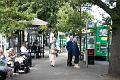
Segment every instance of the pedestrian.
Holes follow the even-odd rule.
[[[5,80],[7,79],[5,78],[10,78],[13,74],[13,69],[9,67],[7,67],[6,55],[5,57],[4,53],[2,49],[0,49],[0,68],[1,66],[0,70],[1,68],[0,73],[0,77],[1,75],[0,79]]]
[[[7,58],[7,65],[12,68],[15,68],[13,70],[14,74],[18,74],[17,73],[19,66],[20,65],[16,62],[15,61],[16,56],[17,56],[13,48],[9,48],[11,49],[7,50],[7,55],[9,55],[5,58]]]
[[[72,66],[73,65],[72,62],[72,49],[73,41],[72,43],[73,37],[74,36],[70,36],[70,39],[67,43],[66,48],[68,52],[68,53],[67,66]]]
[[[36,57],[37,53],[37,45],[34,41],[33,44],[31,48],[31,52],[34,53],[35,59],[37,56]]]
[[[56,38],[54,38],[51,44],[50,51],[50,58],[51,64],[50,64],[53,68],[55,65],[56,59],[56,55],[58,51],[56,47]]]
[[[75,38],[73,38],[73,42],[72,51],[72,55],[75,57],[74,62],[74,68],[80,68],[79,64],[78,66],[79,60],[80,53],[79,50],[77,43],[77,39]]]
[[[13,48],[9,48],[11,49],[7,50],[7,56],[6,57],[7,63],[9,66],[10,67],[14,67],[15,58],[16,56]]]
[[[9,55],[11,58],[15,58],[16,56],[15,52],[13,48],[10,48],[9,51]]]
[[[21,48],[20,47],[21,54],[25,54],[27,57],[29,55],[28,52],[27,46],[25,42],[23,42]]]
[[[27,61],[29,62],[27,62],[30,67],[31,65],[31,57],[27,48],[27,46],[25,42],[23,42],[21,48],[20,47],[21,53],[21,54],[26,56],[27,57]]]

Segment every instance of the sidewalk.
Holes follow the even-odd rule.
[[[67,67],[66,63],[67,59],[67,53],[63,53],[59,54],[59,56],[57,58],[55,67],[51,67],[50,64],[48,56],[49,56],[49,50],[47,50],[49,49],[45,50],[45,58],[33,59],[33,67],[31,67],[31,72],[27,74],[21,74],[15,78],[17,79],[15,80],[116,80],[114,79],[113,79],[107,76],[106,73],[107,75],[108,66],[108,62],[103,62],[97,61],[96,60],[95,65],[89,65],[87,69],[86,65],[82,62],[79,63],[80,67],[80,69],[76,69],[72,67]]]

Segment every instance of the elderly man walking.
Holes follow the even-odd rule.
[[[68,52],[68,53],[67,66],[72,66],[72,49],[73,41],[72,43],[73,37],[74,36],[70,36],[70,39],[67,43],[66,48]]]

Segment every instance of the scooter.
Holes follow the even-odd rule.
[[[17,72],[22,73],[26,73],[30,72],[30,67],[28,61],[28,57],[26,55],[22,54],[23,55],[20,55],[15,58],[15,62],[14,65],[15,67],[14,68]]]

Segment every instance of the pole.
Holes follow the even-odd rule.
[[[45,42],[44,44],[45,39],[44,41],[45,34],[44,36],[44,30],[43,32],[43,52],[42,50],[43,54],[42,52],[43,56],[44,59],[44,49],[45,45],[44,47]]]
[[[30,39],[30,33],[28,33],[28,38],[27,36],[28,41],[27,39],[29,46],[28,44],[29,49],[28,47],[28,52],[30,56],[30,61],[29,66],[32,67],[32,61],[31,52]]]
[[[109,60],[109,50],[110,46],[109,48],[110,44],[110,34],[109,36],[110,32],[108,29],[108,37],[107,41],[108,47],[108,62]]]
[[[87,22],[86,24],[86,66],[88,69],[88,55],[87,52],[88,54],[87,49]]]
[[[59,35],[60,37],[60,53],[61,51],[61,35]]]
[[[79,45],[80,55],[80,60],[82,60],[81,57],[81,35],[79,35],[80,47]]]

